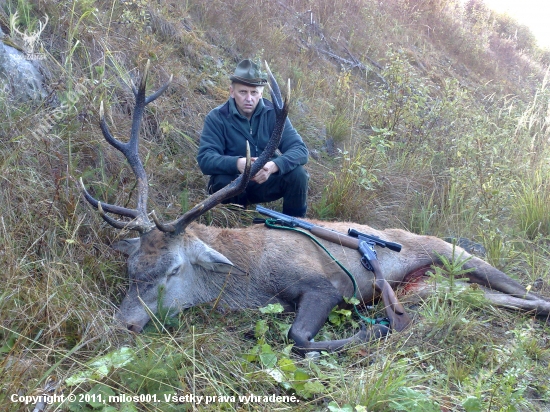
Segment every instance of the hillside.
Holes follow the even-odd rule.
[[[0,290],[0,401],[10,411],[29,410],[23,403],[11,401],[9,396],[34,394],[49,381],[64,382],[64,394],[89,395],[81,402],[63,403],[60,410],[114,411],[193,410],[197,402],[116,401],[105,405],[89,397],[99,394],[170,394],[202,396],[268,395],[295,396],[294,400],[217,400],[200,410],[465,411],[550,411],[549,369],[550,333],[544,320],[497,309],[482,301],[474,290],[443,286],[430,300],[407,307],[415,316],[414,329],[369,347],[359,346],[339,355],[324,355],[315,363],[291,355],[285,333],[292,317],[248,311],[241,314],[220,314],[207,305],[193,309],[138,336],[119,329],[112,318],[128,287],[123,256],[108,247],[115,241],[133,235],[113,230],[82,200],[78,180],[81,176],[97,197],[111,203],[133,208],[137,182],[123,157],[106,143],[97,122],[101,101],[112,132],[122,140],[129,138],[134,101],[130,85],[151,61],[150,91],[174,76],[169,89],[145,111],[139,150],[149,177],[149,210],[170,221],[206,197],[206,181],[194,160],[205,115],[228,98],[229,76],[242,58],[267,61],[282,86],[290,78],[292,93],[291,120],[311,151],[308,217],[329,220],[348,220],[382,229],[392,227],[440,237],[467,238],[483,249],[485,260],[544,296],[550,296],[550,189],[548,185],[549,93],[547,86],[550,51],[539,49],[527,28],[486,8],[482,1],[426,0],[344,0],[336,2],[299,0],[111,1],[0,0],[0,25],[3,44],[24,50],[22,33],[34,33],[49,16],[40,36],[40,65],[46,98],[33,101],[15,100],[8,73],[0,72],[3,87],[0,94],[0,255],[3,286]],[[230,206],[216,208],[201,218],[202,223],[229,227],[250,225],[253,213]],[[341,313],[321,331],[321,338],[351,335],[358,322]],[[459,267],[451,267],[451,279],[464,276]],[[122,366],[125,355],[133,361]]]

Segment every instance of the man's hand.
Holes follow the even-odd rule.
[[[268,161],[264,166],[255,176],[250,179],[259,184],[261,184],[268,180],[269,176],[274,173],[277,173],[279,170],[278,166],[272,161]],[[246,158],[239,158],[237,161],[237,167],[241,175],[244,171],[246,163]],[[251,164],[258,158],[256,157],[251,157]]]
[[[246,158],[244,157],[242,157],[237,160],[237,167],[238,171],[242,174],[244,171],[246,164]],[[258,158],[256,157],[251,157],[251,164]]]
[[[255,176],[251,178],[251,180],[259,184],[261,184],[268,180],[269,176],[274,173],[278,172],[279,170],[278,166],[272,161],[268,161],[264,166]]]

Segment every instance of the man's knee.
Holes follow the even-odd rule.
[[[237,176],[229,175],[212,175],[210,178],[208,185],[208,193],[212,194],[218,191],[226,186],[232,182],[236,177]]]
[[[211,175],[208,185],[208,193],[211,194],[216,192],[222,189],[229,184],[239,176],[237,175]],[[247,203],[246,194],[244,192],[234,197],[222,201],[223,204],[232,203],[239,204],[246,207]]]
[[[285,179],[287,183],[297,189],[307,190],[309,179],[309,174],[303,166],[299,166],[294,169],[285,175]]]
[[[287,174],[286,179],[286,185],[283,198],[283,213],[291,216],[300,217],[305,217],[307,210],[307,196],[309,177],[309,175],[304,167],[300,166]]]

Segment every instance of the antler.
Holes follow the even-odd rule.
[[[176,220],[170,223],[164,224],[160,222],[153,210],[152,215],[153,219],[158,229],[164,232],[169,232],[177,234],[183,232],[188,225],[206,212],[222,202],[224,200],[235,196],[244,191],[249,181],[250,177],[255,175],[272,157],[279,145],[282,135],[288,112],[290,97],[290,80],[288,84],[286,97],[283,104],[280,89],[266,61],[266,68],[269,76],[270,84],[270,92],[275,110],[276,114],[276,123],[269,141],[261,155],[260,155],[250,167],[249,150],[247,142],[247,165],[245,171],[236,179],[228,185],[210,196],[185,213],[185,214]]]
[[[99,202],[87,192],[81,177],[80,181],[85,199],[94,207],[98,209],[103,219],[112,226],[118,229],[136,230],[141,234],[145,233],[154,228],[154,224],[150,221],[147,215],[148,181],[146,173],[138,153],[139,136],[142,116],[146,105],[158,98],[167,88],[172,81],[172,77],[154,93],[147,98],[145,95],[150,62],[148,60],[138,90],[132,83],[132,89],[135,96],[135,102],[130,139],[126,144],[113,137],[107,125],[104,114],[103,101],[100,105],[100,126],[104,137],[109,144],[124,154],[137,180],[137,205],[135,210]],[[109,213],[131,218],[130,222],[120,221],[105,215]]]
[[[17,21],[19,16],[18,15],[18,11],[14,11],[16,12],[10,16],[10,31],[13,31],[20,35],[21,37],[25,36],[25,33],[20,32],[17,28]]]
[[[44,24],[39,19],[39,30],[36,32],[31,34],[27,34],[27,32],[23,33],[17,29],[18,12],[16,11],[10,18],[10,30],[11,30],[20,35],[23,40],[30,45],[33,45],[40,36],[42,32],[45,28],[49,20],[49,17],[46,13]]]
[[[39,23],[39,31],[37,33],[38,36],[40,36],[42,32],[45,28],[49,20],[49,17],[46,13],[45,16],[45,20],[43,24],[40,20]]]

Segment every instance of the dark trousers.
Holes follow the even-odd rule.
[[[245,207],[249,204],[263,203],[274,201],[283,197],[283,213],[295,217],[304,217],[307,210],[307,195],[309,175],[303,166],[299,166],[287,174],[281,175],[277,173],[271,175],[266,182],[260,184],[250,181],[245,191],[237,196],[226,200],[222,203],[234,203],[239,204]],[[237,175],[212,175],[209,182],[208,193],[214,193],[224,187],[239,176]]]

